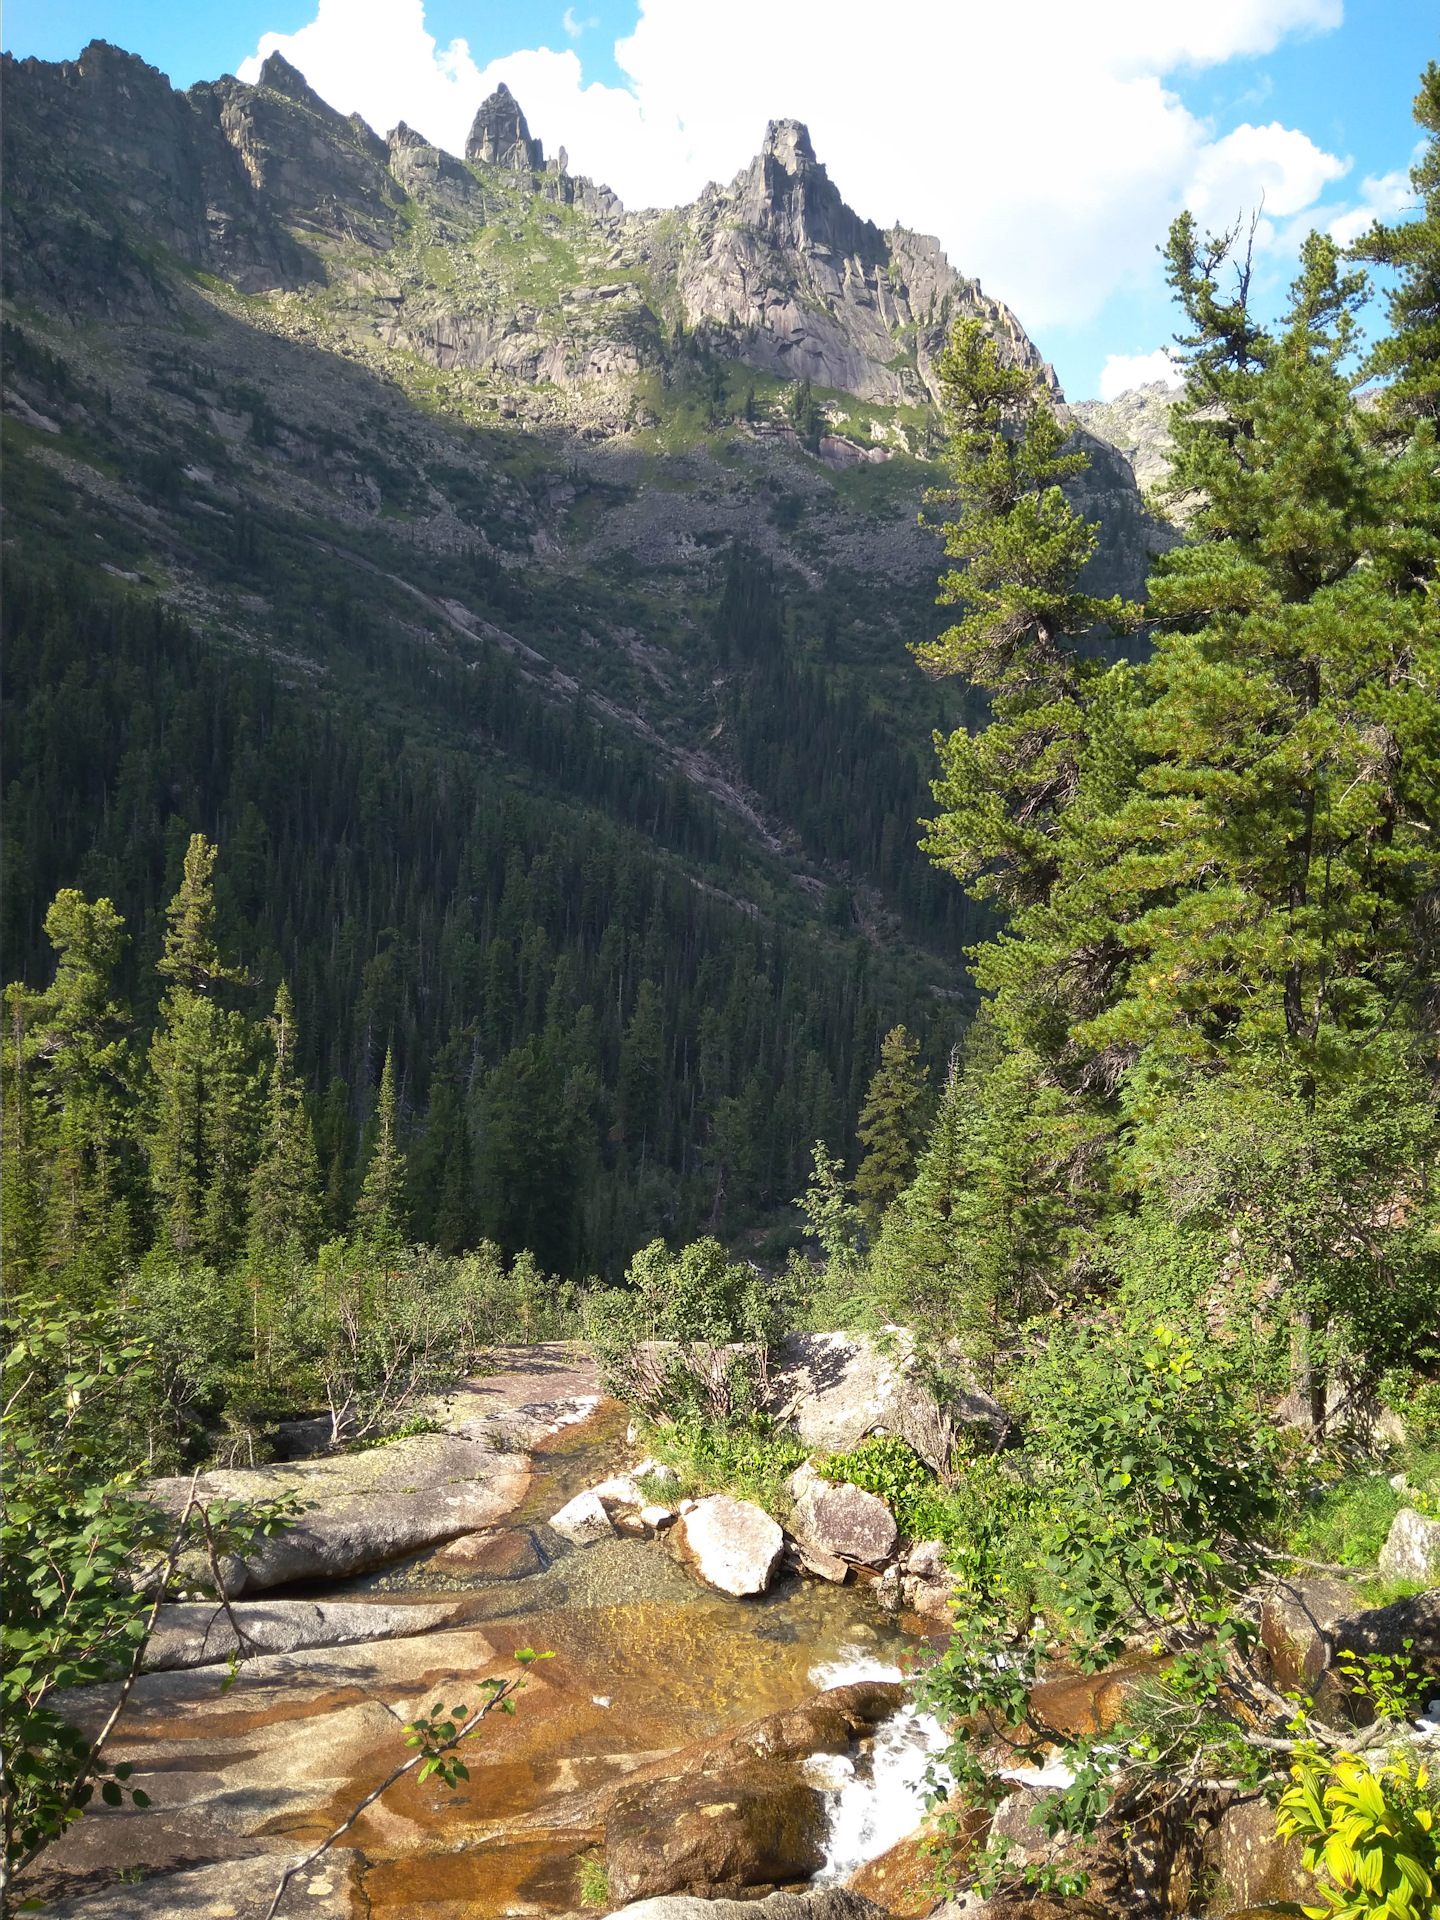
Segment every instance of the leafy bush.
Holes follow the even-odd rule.
[[[586,1330],[608,1390],[652,1419],[724,1424],[756,1413],[768,1384],[768,1352],[784,1318],[771,1282],[746,1264],[728,1262],[719,1241],[707,1237],[674,1254],[658,1239],[635,1256],[627,1272],[627,1287],[593,1294],[586,1303]]]
[[[697,1497],[721,1491],[753,1502],[783,1519],[790,1505],[783,1482],[807,1457],[808,1449],[792,1437],[776,1431],[772,1422],[759,1414],[718,1426],[694,1418],[671,1421],[650,1433],[654,1452],[679,1472],[684,1491]]]
[[[1436,1910],[1432,1900],[1440,1881],[1440,1797],[1431,1787],[1423,1763],[1412,1773],[1408,1758],[1398,1755],[1376,1773],[1363,1758],[1342,1754],[1327,1761],[1305,1757],[1292,1769],[1292,1782],[1279,1801],[1277,1831],[1283,1839],[1299,1834],[1305,1842],[1304,1865],[1329,1881],[1320,1885],[1325,1908],[1306,1908],[1324,1920],[1422,1920]]]

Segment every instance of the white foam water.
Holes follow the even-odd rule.
[[[829,1818],[825,1862],[811,1880],[814,1886],[835,1885],[917,1829],[924,1816],[925,1778],[928,1762],[948,1745],[946,1735],[934,1717],[906,1704],[877,1729],[870,1755],[856,1762],[843,1757],[816,1755],[806,1765],[807,1778],[827,1796]],[[835,1660],[811,1668],[810,1683],[823,1689],[864,1681],[898,1681],[903,1677],[899,1667],[880,1660],[858,1648],[841,1647]],[[949,1785],[949,1773],[939,1768],[938,1779]]]

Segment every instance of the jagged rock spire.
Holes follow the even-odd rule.
[[[479,108],[466,143],[465,159],[517,172],[539,172],[545,167],[542,142],[531,137],[524,114],[503,80]]]

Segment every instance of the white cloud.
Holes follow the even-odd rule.
[[[1415,204],[1415,196],[1410,182],[1408,169],[1398,169],[1380,176],[1366,176],[1362,183],[1360,203],[1329,222],[1327,231],[1341,246],[1348,246],[1366,232],[1374,220],[1389,221],[1398,213]]]
[[[1183,385],[1184,377],[1183,369],[1168,349],[1160,348],[1145,356],[1109,355],[1101,374],[1099,384],[1100,398],[1107,402],[1135,388],[1160,382],[1176,389]]]
[[[578,40],[586,30],[598,27],[600,23],[598,16],[591,16],[583,20],[578,20],[575,16],[573,7],[567,6],[562,16],[562,25],[568,37],[572,40]]]
[[[1338,26],[1342,0],[1032,0],[1025,13],[1024,60],[1017,64],[1016,15],[985,0],[895,0],[882,12],[861,0],[833,0],[821,34],[810,11],[762,0],[731,0],[722,18],[691,0],[643,0],[636,30],[614,48],[629,87],[586,86],[574,50],[519,50],[478,71],[464,40],[440,50],[424,25],[421,0],[319,0],[317,19],[294,35],[265,34],[244,78],[276,47],[341,111],[358,110],[382,133],[402,117],[438,143],[459,152],[479,101],[503,77],[549,152],[565,143],[574,169],[608,182],[632,208],[690,200],[709,178],[727,182],[757,151],[768,119],[790,115],[807,121],[818,153],[847,199],[866,217],[937,233],[957,266],[1009,302],[1031,329],[1087,322],[1117,290],[1155,284],[1155,247],[1176,211],[1188,203],[1216,225],[1259,203],[1281,219],[1304,210],[1348,164],[1277,121],[1218,137],[1163,84],[1177,72],[1272,49],[1286,36]]]

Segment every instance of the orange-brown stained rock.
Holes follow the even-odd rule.
[[[825,1820],[823,1795],[803,1781],[794,1762],[752,1761],[727,1769],[622,1787],[612,1801],[605,1823],[605,1857],[612,1901],[632,1902],[682,1890],[710,1898],[748,1886],[805,1880],[824,1863]]]
[[[936,1881],[943,1872],[958,1873],[989,1829],[990,1809],[968,1809],[962,1816],[957,1838],[950,1842],[927,1824],[857,1870],[845,1883],[847,1888],[864,1895],[898,1920],[922,1920],[946,1900],[946,1893],[936,1891]]]
[[[1163,1664],[1159,1659],[1147,1659],[1099,1673],[1067,1675],[1040,1682],[1031,1691],[1032,1716],[1036,1722],[1065,1733],[1092,1736],[1109,1730],[1120,1718],[1128,1695],[1138,1683],[1153,1676]]]
[[[512,1529],[499,1532],[476,1532],[456,1538],[431,1556],[429,1565],[438,1571],[448,1573],[467,1573],[503,1579],[521,1578],[542,1571],[545,1563],[533,1537],[527,1529]]]

